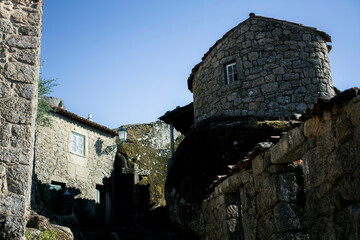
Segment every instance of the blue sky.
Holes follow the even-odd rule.
[[[257,15],[290,21],[317,28],[329,34],[332,38],[332,50],[329,55],[334,85],[341,90],[360,85],[360,78],[358,72],[360,68],[360,47],[358,43],[360,39],[360,0],[301,0],[257,0],[251,1],[229,0],[52,0],[44,0],[43,28],[41,57],[45,62],[41,72],[46,79],[57,78],[60,86],[56,87],[51,95],[63,99],[68,110],[84,117],[91,113],[95,122],[113,128],[125,124],[154,122],[167,111],[192,102],[192,95],[187,88],[187,79],[193,67],[216,41],[226,32],[249,17],[248,13],[253,12]]]

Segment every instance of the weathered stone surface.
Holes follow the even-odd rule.
[[[31,210],[31,214],[29,217],[28,223],[26,229],[26,233],[27,231],[30,235],[34,234],[33,235],[38,238],[42,231],[47,231],[51,232],[53,231],[57,233],[56,235],[56,239],[71,240],[75,239],[74,238],[73,234],[71,231],[68,227],[61,226],[57,224],[51,224],[49,219],[43,216],[39,215],[32,211]]]
[[[39,29],[37,27],[29,26],[21,26],[19,29],[19,33],[23,35],[32,36],[38,37],[39,35]]]
[[[9,1],[0,1],[0,36],[3,41],[0,47],[0,116],[1,121],[0,128],[0,221],[0,239],[24,239],[26,211],[28,208],[30,200],[30,179],[33,156],[33,147],[35,126],[36,104],[37,102],[36,97],[39,66],[39,57],[33,57],[40,55],[41,22],[42,14],[42,0],[13,0]],[[31,50],[23,51],[24,48],[31,48]],[[15,56],[21,53],[21,57],[15,57]],[[30,36],[20,35],[25,34]]]
[[[13,164],[15,163],[19,163],[23,165],[29,165],[29,157],[31,156],[31,152],[27,149],[25,150],[17,148],[0,148],[0,154],[2,157],[1,162],[9,163]]]
[[[14,26],[9,22],[5,20],[0,19],[0,31],[4,33],[10,34],[14,34],[16,31]]]
[[[9,98],[0,102],[0,109],[4,109],[1,113],[2,117],[8,121],[9,122],[13,123],[28,124],[31,119],[32,115],[30,102],[27,100],[23,98]]]
[[[274,214],[275,226],[278,232],[280,232],[298,230],[301,228],[300,223],[298,208],[296,204],[284,203],[280,203],[274,207]]]
[[[26,64],[18,63],[7,63],[5,66],[5,71],[4,69],[5,77],[6,77],[14,81],[30,83],[32,83],[35,81],[35,77],[38,73],[35,68]]]
[[[27,63],[33,65],[37,62],[38,58],[38,56],[35,51],[34,51],[30,49],[19,49],[14,55],[13,53],[13,57],[18,60],[18,61]]]
[[[12,47],[16,47],[22,49],[34,49],[39,47],[40,45],[40,39],[35,37],[18,35],[10,35],[6,40],[8,45]],[[30,30],[26,31],[29,32]]]
[[[280,139],[279,143],[274,146],[271,150],[271,162],[275,164],[288,163],[301,159],[301,158],[304,153],[305,149],[301,148],[301,147],[305,142],[305,138],[303,134],[303,132],[301,128],[297,128],[292,130],[291,130],[284,136]]]
[[[26,195],[29,190],[28,186],[29,182],[29,176],[31,173],[31,169],[29,166],[25,166],[19,165],[21,166],[17,167],[8,168],[7,175],[8,191],[17,194],[22,195]]]
[[[18,11],[14,11],[14,13],[12,14],[12,18],[16,23],[31,24],[29,25],[39,26],[41,23],[41,16],[38,11],[32,12],[27,12],[19,10]]]

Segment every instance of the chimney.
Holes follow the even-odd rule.
[[[88,120],[92,121],[92,115],[90,114],[88,114]]]

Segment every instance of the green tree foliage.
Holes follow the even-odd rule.
[[[49,103],[44,99],[44,96],[53,92],[53,88],[59,85],[56,81],[58,80],[56,79],[47,79],[43,77],[40,72],[40,74],[38,84],[38,98],[37,119],[37,124],[39,124],[45,126],[49,126],[51,125],[51,121],[47,114],[51,109],[51,107]]]

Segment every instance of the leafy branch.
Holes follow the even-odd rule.
[[[40,74],[38,84],[38,103],[37,116],[36,120],[38,125],[39,124],[45,126],[51,126],[51,120],[47,114],[51,109],[51,107],[50,103],[45,100],[44,96],[53,92],[53,88],[59,85],[56,81],[58,80],[56,79],[47,79],[43,77],[40,72]],[[43,63],[40,65],[43,66]]]

